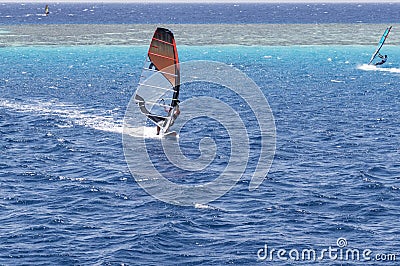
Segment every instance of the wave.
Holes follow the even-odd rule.
[[[57,123],[56,127],[63,128],[69,128],[78,125],[92,128],[98,130],[122,134],[123,133],[135,137],[160,139],[162,135],[157,135],[155,126],[126,127],[124,130],[123,119],[114,118],[111,114],[115,112],[115,110],[106,110],[87,108],[71,104],[55,101],[44,102],[40,101],[33,101],[26,103],[4,99],[0,99],[0,107],[6,108],[21,113],[32,113],[43,116],[52,115],[63,118],[65,123]]]
[[[206,204],[195,203],[194,206],[197,209],[204,209],[215,210],[222,211],[222,209]]]
[[[83,126],[103,131],[118,133],[122,133],[123,129],[123,124],[122,119],[117,119],[110,115],[116,110],[109,110],[89,109],[76,105],[54,101],[45,102],[39,101],[33,101],[26,103],[4,99],[0,99],[0,107],[6,108],[21,113],[32,113],[35,115],[47,116],[52,115],[65,119],[66,125],[56,125],[60,127],[69,127],[75,125]]]
[[[126,123],[124,128],[123,130],[123,134],[128,135],[132,137],[148,139],[158,139],[165,138],[178,139],[180,135],[173,131],[170,131],[169,134],[163,135],[161,134],[157,135],[157,133],[156,126],[148,126],[130,127],[128,123]]]
[[[374,65],[363,64],[357,67],[357,68],[361,70],[368,71],[376,71],[385,72],[396,73],[400,73],[400,68],[392,68],[378,67]]]

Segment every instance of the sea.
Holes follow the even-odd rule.
[[[149,4],[51,3],[49,16],[44,15],[44,3],[2,3],[0,10],[0,265],[354,265],[397,265],[400,258],[400,48],[400,4],[378,3],[372,4],[233,4]],[[179,133],[177,137],[161,138],[155,134],[155,129],[137,109],[133,100],[153,33],[157,27],[166,27],[174,33],[183,76],[190,72],[191,82],[180,85],[181,114],[171,128]],[[378,67],[367,65],[387,26],[394,26],[380,53],[388,55],[387,63]],[[217,180],[234,179],[228,188],[221,191]],[[260,168],[264,170],[252,188],[253,176]],[[196,66],[206,66],[198,76]],[[232,165],[243,168],[224,171]],[[187,190],[169,190],[174,185]],[[163,191],[169,189],[168,198],[163,197]],[[135,135],[125,128],[138,130]],[[141,123],[129,124],[137,118]]]

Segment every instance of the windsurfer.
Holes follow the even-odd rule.
[[[141,112],[149,118],[157,127],[157,135],[172,135],[176,132],[167,132],[180,112],[178,107],[179,101],[178,99],[180,86],[179,85],[180,76],[178,55],[175,40],[172,32],[164,28],[157,28],[153,35],[139,82],[139,86],[135,95],[135,100],[138,104]],[[160,95],[161,93],[166,95],[170,101],[167,103],[163,98],[156,102],[152,101],[156,95]],[[147,79],[151,80],[153,72],[157,74],[156,83],[147,84]],[[147,106],[156,107],[149,110],[145,107],[147,101]],[[164,114],[163,107],[167,114]],[[145,97],[141,96],[142,92]]]
[[[384,55],[384,56],[380,54],[377,55],[382,59],[380,62],[375,63],[375,66],[384,64],[387,60],[387,55]]]

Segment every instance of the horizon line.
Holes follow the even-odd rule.
[[[189,4],[192,3],[202,3],[209,4],[216,3],[220,4],[224,3],[229,4],[251,4],[255,3],[260,4],[260,3],[271,4],[284,4],[288,3],[307,4],[333,4],[337,3],[348,4],[363,4],[372,3],[378,5],[382,3],[391,4],[400,3],[400,0],[380,0],[377,4],[377,0],[310,0],[248,0],[250,1],[242,0],[215,0],[217,1],[209,0],[149,0],[145,1],[137,0],[108,0],[104,1],[88,0],[60,0],[55,3],[52,3],[52,1],[38,0],[40,1],[29,1],[23,2],[16,0],[0,0],[0,3],[5,4],[9,3],[26,4],[45,3],[50,5],[52,4],[65,3],[96,3],[100,4],[115,3],[121,4],[126,3],[126,4],[131,3],[145,4],[160,3],[170,4],[181,3]]]

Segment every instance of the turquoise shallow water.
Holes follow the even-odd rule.
[[[200,59],[220,61],[238,68],[258,84],[271,106],[277,131],[275,158],[267,178],[256,191],[248,191],[250,175],[245,175],[232,190],[219,199],[208,204],[186,207],[167,204],[148,195],[132,178],[123,155],[121,132],[125,109],[136,88],[148,45],[117,46],[89,45],[67,46],[60,44],[53,46],[4,47],[0,49],[0,122],[1,137],[0,190],[0,238],[4,248],[0,252],[0,264],[74,265],[78,264],[177,265],[193,264],[216,265],[227,264],[250,265],[272,263],[268,260],[260,261],[256,253],[265,247],[290,250],[338,248],[337,238],[345,238],[348,245],[342,249],[372,250],[373,261],[352,260],[351,264],[374,265],[379,264],[373,256],[381,254],[398,254],[399,202],[399,89],[399,52],[394,45],[388,45],[383,51],[389,55],[388,63],[379,69],[364,67],[376,45],[279,45],[271,46],[211,45],[178,45],[181,61]],[[227,145],[218,133],[222,130],[217,123],[212,129],[206,120],[199,120],[194,124],[188,123],[180,138],[189,157],[198,157],[198,135],[211,137]],[[237,96],[217,86],[212,91],[207,83],[182,88],[182,101],[203,93],[222,100],[228,105],[237,106]],[[203,173],[191,173],[189,181],[183,170],[170,177],[180,182],[202,182],[222,169],[226,164],[222,159],[229,156],[229,149],[219,149],[219,160]],[[149,150],[155,164],[170,167],[164,157],[158,157],[160,150]],[[326,255],[320,264],[349,263],[343,259],[333,260]],[[282,261],[274,254],[273,263],[278,265],[297,264],[294,260]],[[397,265],[387,260],[384,265]],[[149,139],[151,146],[158,139]],[[252,120],[249,113],[244,122]],[[258,149],[255,140],[252,149]]]

